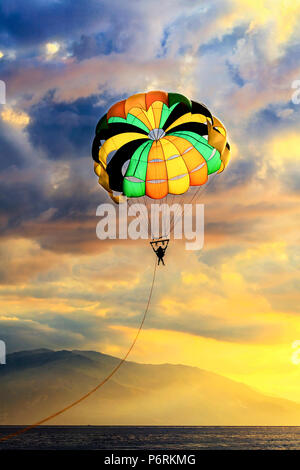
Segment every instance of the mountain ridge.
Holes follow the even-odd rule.
[[[111,379],[98,391],[81,404],[57,418],[49,424],[69,424],[164,425],[300,425],[300,404],[281,398],[267,396],[242,383],[203,369],[179,364],[142,364],[127,360]],[[62,408],[93,388],[110,373],[119,362],[119,358],[95,351],[37,349],[15,352],[7,355],[7,364],[0,367],[0,424],[20,424],[36,421]]]

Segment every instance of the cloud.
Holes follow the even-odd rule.
[[[84,0],[78,0],[75,5],[71,0],[64,0],[58,3],[53,1],[47,2],[42,2],[38,0],[30,0],[24,4],[21,0],[17,0],[12,3],[6,0],[1,3],[1,39],[4,44],[11,44],[20,46],[25,45],[32,45],[46,40],[52,37],[65,37],[72,34],[75,31],[83,31],[88,27],[95,27],[97,23],[103,24],[108,16],[104,6],[105,2],[90,1],[88,7]]]
[[[67,319],[60,318],[60,321],[55,322],[55,317],[52,315],[51,321],[47,322],[43,321],[43,316],[39,319],[32,320],[30,319],[19,319],[1,318],[1,337],[6,343],[8,353],[22,350],[39,348],[41,347],[58,349],[75,347],[81,349],[87,344],[88,330],[88,321],[82,322],[77,324],[77,328],[72,327],[72,322]],[[101,338],[101,329],[95,329],[95,324],[89,331],[92,340],[94,337],[94,346],[97,335],[97,343]],[[81,312],[82,318],[86,317],[85,312]],[[105,338],[105,329],[102,335]]]
[[[49,159],[57,159],[66,158],[70,161],[83,156],[90,157],[92,141],[95,133],[95,128],[98,121],[105,112],[105,107],[96,105],[100,96],[91,96],[87,98],[80,98],[72,102],[54,101],[55,90],[51,90],[40,101],[32,106],[29,112],[31,121],[27,128],[27,130],[31,144],[35,147],[41,147]],[[105,100],[104,95],[101,100]]]
[[[248,28],[247,24],[243,25],[240,25],[233,27],[232,31],[228,32],[225,30],[222,35],[218,35],[212,38],[211,40],[200,45],[198,52],[199,56],[206,54],[214,54],[219,56],[223,56],[229,54],[230,55],[233,49],[237,46],[237,42],[245,36]]]
[[[26,148],[24,149],[21,144],[24,138],[23,134],[18,129],[14,129],[9,126],[6,121],[0,120],[0,126],[1,148],[0,170],[3,171],[13,167],[22,168],[26,165]]]
[[[33,279],[45,271],[48,271],[53,265],[53,263],[59,264],[59,258],[52,254],[43,252],[43,256],[41,256],[41,251],[38,243],[30,240],[26,240],[16,240],[4,241],[0,246],[0,252],[2,261],[2,265],[0,269],[0,285],[11,284],[23,284]]]
[[[29,124],[30,120],[29,116],[24,112],[22,111],[16,111],[11,108],[7,107],[5,107],[3,111],[1,113],[2,120],[9,123],[10,124],[17,127],[25,127]]]

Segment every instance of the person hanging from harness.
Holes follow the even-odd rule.
[[[159,265],[161,261],[164,266],[165,264],[163,258],[164,258],[166,249],[168,245],[169,239],[164,239],[166,240],[158,240],[150,242],[151,246],[152,246],[153,250],[157,256],[158,260],[158,265]],[[155,247],[159,244],[158,248]]]
[[[163,258],[165,254],[166,247],[164,248],[161,247],[163,246],[159,246],[156,250],[154,250],[158,258],[158,265],[159,265],[161,261],[164,266],[165,264]]]

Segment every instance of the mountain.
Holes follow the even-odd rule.
[[[88,399],[54,420],[49,424],[92,425],[229,425],[300,425],[300,405],[291,401],[265,396],[247,386],[214,373],[202,370],[198,368],[171,364],[155,365],[126,362],[106,384]],[[27,424],[38,420],[62,408],[90,390],[106,376],[119,362],[118,358],[92,351],[77,351],[41,349],[14,353],[7,356],[7,364],[0,367],[0,424]]]

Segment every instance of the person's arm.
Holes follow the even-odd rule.
[[[153,250],[156,255],[157,253],[157,248],[156,250],[153,243],[150,243]]]

